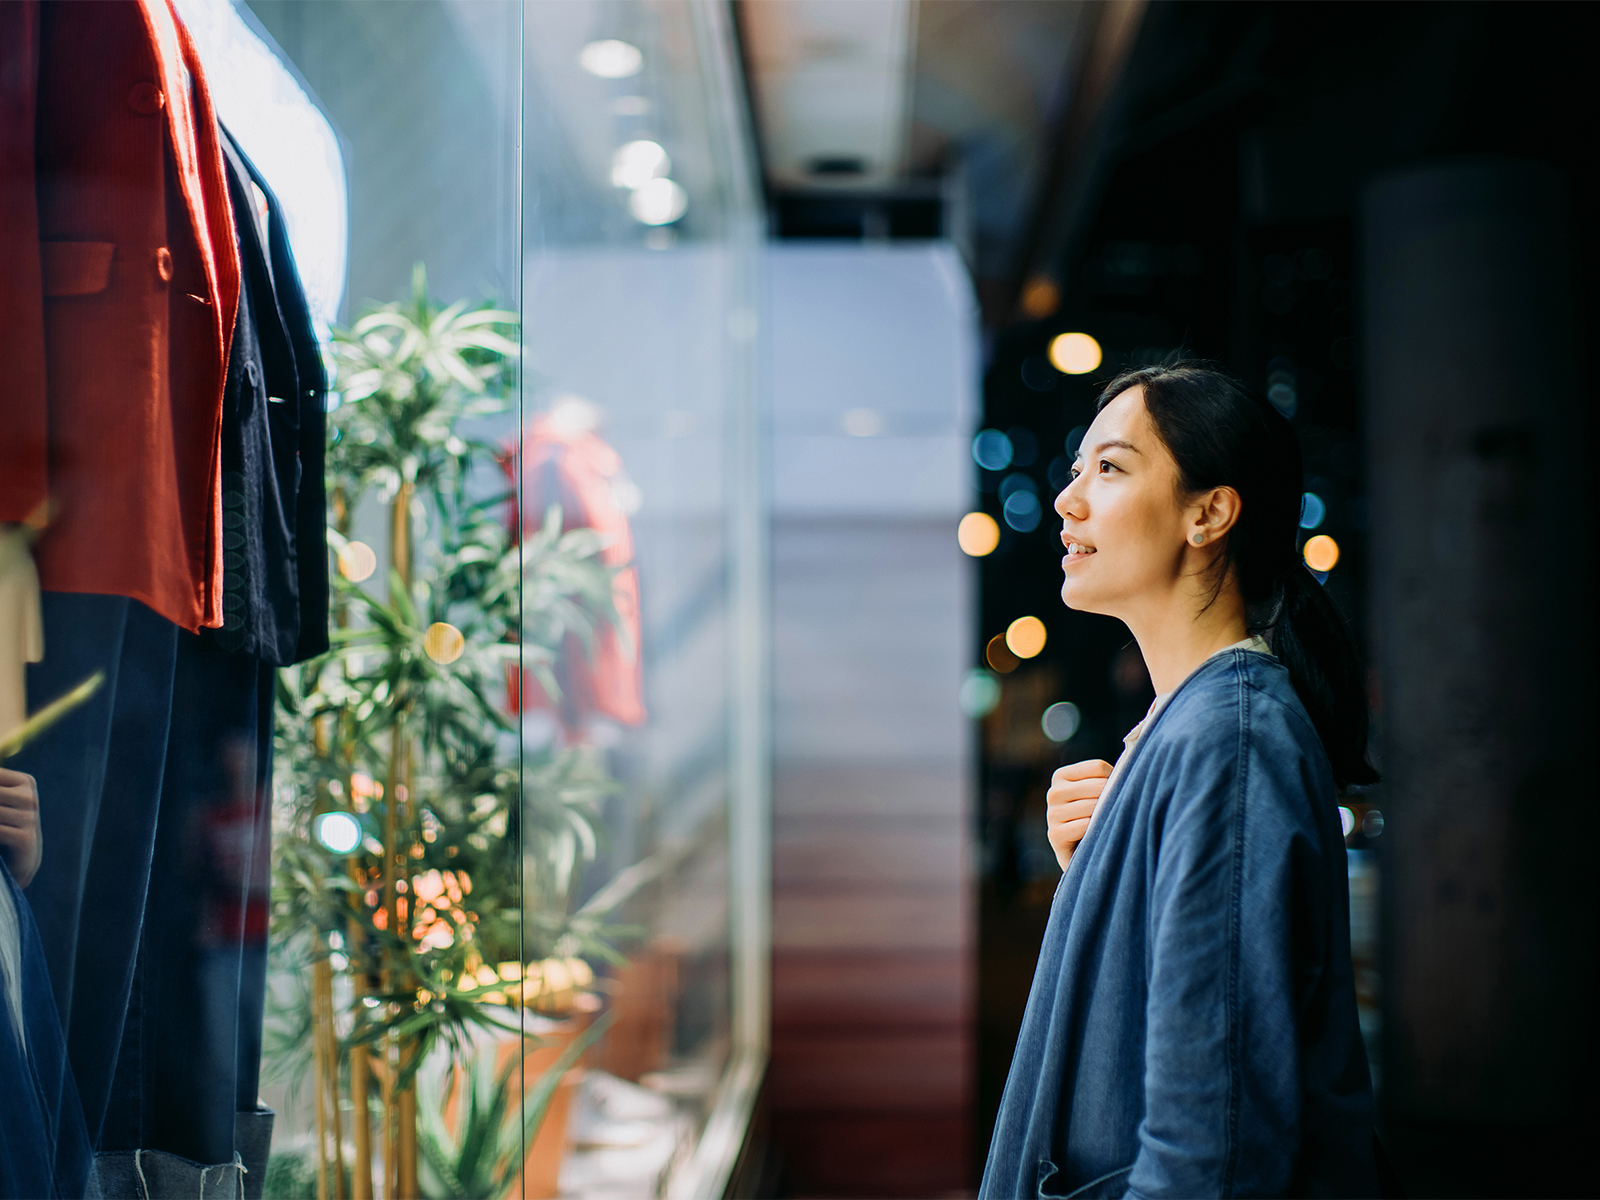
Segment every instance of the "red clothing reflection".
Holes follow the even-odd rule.
[[[622,567],[613,582],[613,601],[626,636],[625,642],[609,624],[598,629],[593,654],[588,656],[577,638],[571,635],[556,676],[564,692],[558,705],[552,704],[535,679],[527,679],[525,695],[520,696],[515,678],[511,690],[511,710],[553,708],[570,732],[587,717],[604,716],[628,725],[642,724],[646,716],[643,700],[637,570],[632,565],[633,545],[628,518],[617,493],[624,480],[620,456],[594,430],[596,409],[575,398],[531,419],[524,432],[520,449],[514,447],[502,462],[512,479],[520,456],[523,502],[521,534],[538,529],[550,504],[561,506],[564,530],[591,528],[609,540],[600,557],[607,566]]]

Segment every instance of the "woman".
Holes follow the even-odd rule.
[[[1369,1072],[1358,1026],[1349,944],[1346,862],[1334,786],[1376,779],[1365,757],[1367,720],[1361,667],[1338,613],[1296,555],[1303,463],[1292,427],[1269,404],[1213,369],[1187,363],[1126,372],[1106,388],[1056,509],[1063,521],[1063,599],[1070,608],[1120,617],[1137,639],[1158,697],[1129,737],[1117,765],[1083,762],[1057,771],[1049,797],[1050,838],[1063,868],[979,1195],[986,1197],[1377,1195]]]

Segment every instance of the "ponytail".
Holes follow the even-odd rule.
[[[1361,661],[1343,618],[1325,590],[1303,565],[1297,562],[1283,575],[1276,619],[1265,634],[1274,654],[1288,671],[1292,683],[1327,752],[1335,781],[1340,786],[1375,783],[1379,777],[1366,758],[1369,716]]]
[[[1130,388],[1140,388],[1153,425],[1177,464],[1180,485],[1187,495],[1226,485],[1242,497],[1241,514],[1226,539],[1226,564],[1233,568],[1249,612],[1267,614],[1257,626],[1284,667],[1323,745],[1337,786],[1373,783],[1379,777],[1367,760],[1368,715],[1364,670],[1345,621],[1326,592],[1301,562],[1296,546],[1303,487],[1303,459],[1292,425],[1268,402],[1208,365],[1190,361],[1123,372],[1101,391],[1100,409]]]

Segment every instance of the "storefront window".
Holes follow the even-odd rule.
[[[762,813],[759,588],[761,496],[753,481],[756,213],[753,176],[732,79],[731,37],[714,5],[613,3],[532,7],[528,15],[525,97],[525,340],[531,365],[521,463],[525,525],[553,506],[610,538],[604,559],[618,566],[618,626],[565,676],[558,701],[542,695],[524,707],[523,737],[530,765],[562,746],[587,748],[616,783],[603,805],[604,838],[578,889],[579,913],[610,929],[621,961],[601,970],[611,1024],[574,1095],[572,1144],[561,1181],[570,1193],[704,1191],[731,1160],[722,1121],[701,1137],[713,1113],[735,1111],[761,1045],[763,932],[760,922]]]
[[[0,964],[12,1049],[45,1086],[9,1108],[0,1193],[61,1195],[183,1192],[333,1198],[720,1191],[742,1138],[765,1050],[764,530],[754,396],[759,205],[726,13],[694,3],[363,3],[356,0],[128,0],[106,5],[10,5],[0,17],[8,95],[39,118],[7,124],[11,172],[0,195],[13,329],[3,352],[19,388],[0,450],[0,858]],[[81,105],[88,63],[117,95]]]

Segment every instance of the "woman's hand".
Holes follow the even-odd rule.
[[[0,852],[19,887],[27,887],[41,863],[42,839],[39,825],[37,788],[33,777],[25,773],[0,767]]]
[[[1076,848],[1086,832],[1104,786],[1112,771],[1112,765],[1102,760],[1087,760],[1058,768],[1054,773],[1051,786],[1047,794],[1047,817],[1048,839],[1064,872]]]

